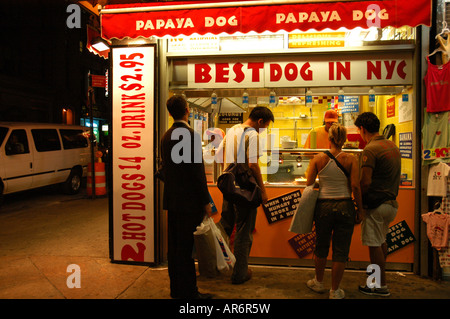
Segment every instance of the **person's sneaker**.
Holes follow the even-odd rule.
[[[322,282],[318,282],[316,278],[314,278],[312,279],[307,281],[306,285],[312,290],[318,293],[323,293],[326,291],[324,287]]]
[[[374,288],[370,288],[366,285],[364,286],[359,286],[358,288],[359,292],[360,292],[367,295],[377,296],[381,296],[386,297],[390,296],[390,292],[388,288],[386,287]]]
[[[345,293],[343,289],[339,288],[336,290],[330,290],[329,295],[329,299],[341,299],[345,298]]]

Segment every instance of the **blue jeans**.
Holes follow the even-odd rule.
[[[239,206],[227,201],[224,198],[223,203],[220,223],[228,236],[230,237],[236,224],[236,230],[234,244],[234,253],[236,260],[231,278],[232,281],[243,281],[247,275],[248,267],[248,259],[252,245],[253,240],[253,236],[252,234],[255,227],[257,208],[250,208]]]

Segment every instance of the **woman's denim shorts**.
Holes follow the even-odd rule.
[[[316,205],[314,216],[316,235],[316,240],[315,255],[320,258],[327,258],[330,246],[330,242],[332,242],[332,261],[341,262],[347,262],[355,223],[355,216],[356,212],[352,199],[346,199],[337,200],[333,199],[318,199]]]

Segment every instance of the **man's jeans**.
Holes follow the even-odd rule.
[[[248,265],[248,259],[252,245],[253,237],[253,233],[255,226],[257,212],[257,208],[250,208],[239,206],[227,201],[224,198],[223,203],[220,223],[229,237],[231,235],[236,224],[236,230],[234,242],[234,253],[236,260],[231,278],[232,282],[238,282],[244,280],[247,275]]]

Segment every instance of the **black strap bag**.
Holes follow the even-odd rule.
[[[217,186],[222,193],[225,200],[232,203],[242,206],[253,208],[259,207],[262,202],[262,191],[247,164],[243,163],[238,163],[236,159],[235,162],[230,164],[225,170],[222,175],[219,176],[217,182]],[[242,134],[241,144],[244,141],[246,128]],[[237,154],[235,158],[238,158]],[[239,148],[241,151],[242,147]]]

